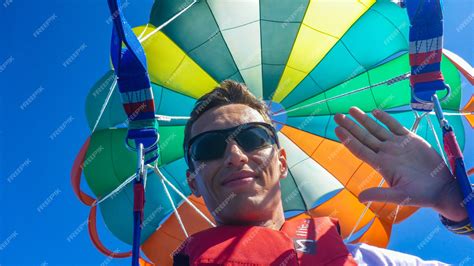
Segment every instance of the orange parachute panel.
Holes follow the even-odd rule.
[[[474,98],[472,95],[469,101],[462,110],[462,112],[470,113],[471,114],[467,114],[465,117],[469,123],[472,128],[474,128],[474,114],[471,113],[474,113]]]
[[[374,219],[373,223],[371,224],[369,228],[362,236],[352,242],[355,243],[364,243],[375,246],[385,248],[388,244],[391,232],[391,224],[385,223],[378,219]]]
[[[186,238],[184,233],[181,228],[175,215],[173,214],[141,245],[142,249],[146,255],[153,263],[161,265],[172,265],[173,261],[172,258],[174,253],[178,250],[180,246]],[[211,227],[209,223],[197,214],[195,210],[188,203],[184,203],[177,208],[188,234],[190,235]],[[196,198],[195,196],[191,195],[188,199],[213,222],[213,219],[206,207],[202,198]]]
[[[341,143],[323,138],[301,130],[288,126],[284,126],[281,131],[288,137],[301,149],[315,160],[319,164],[327,170],[345,186],[347,190],[357,197],[361,191],[369,188],[378,186],[383,177],[372,167],[355,156]],[[400,206],[398,210],[396,204],[378,202],[374,202],[370,208],[374,213],[386,222],[391,223],[394,219],[398,222],[410,216],[418,208],[414,207]],[[340,161],[344,161],[344,167],[341,167]],[[383,187],[389,187],[385,182]],[[345,220],[340,221],[345,223]]]
[[[344,186],[362,162],[358,158],[351,154],[349,150],[340,143],[326,139],[298,129],[288,126],[284,126],[281,131],[309,156],[310,156],[343,184]],[[340,162],[345,161],[344,167],[341,167]],[[319,145],[314,145],[316,143]]]
[[[364,204],[360,203],[356,197],[346,189],[342,189],[339,193],[337,193],[334,197],[313,209],[309,210],[309,214],[315,217],[320,217],[327,216],[339,219],[341,228],[341,233],[344,238],[348,236],[356,224],[359,217],[363,212],[365,208]],[[360,229],[369,223],[375,216],[372,211],[368,210],[357,227],[356,231]]]

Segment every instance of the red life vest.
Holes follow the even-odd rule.
[[[182,245],[174,257],[174,265],[216,265],[235,266],[250,265],[254,266],[263,265],[357,265],[351,254],[347,249],[340,235],[338,221],[328,217],[319,217],[286,221],[280,231],[258,226],[220,226],[199,232],[189,237]]]

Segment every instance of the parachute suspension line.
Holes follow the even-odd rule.
[[[442,147],[439,139],[433,125],[429,116],[427,116],[427,121],[433,133],[434,137],[436,141],[441,155],[447,167],[449,165],[444,153],[444,149]]]
[[[145,27],[142,31],[138,37],[138,39],[141,39],[144,34],[148,28],[149,24],[147,23]]]
[[[412,132],[416,134],[416,133],[418,129],[419,123],[420,123],[422,118],[428,114],[427,112],[424,113],[420,116],[417,111],[413,110],[413,112],[415,116],[415,120],[413,125],[411,129]]]
[[[352,236],[359,225],[362,219],[365,215],[371,206],[373,202],[374,201],[370,201],[366,206],[356,222],[356,223],[348,236],[345,240],[345,241],[349,241]],[[382,177],[380,182],[377,187],[379,187],[379,188],[383,185],[385,181],[383,177]]]
[[[455,113],[447,112],[443,112],[443,115],[446,116],[464,116],[473,115],[474,113],[474,112],[465,112]],[[435,112],[434,111],[429,113],[432,115],[435,115]]]
[[[137,176],[136,172],[135,174],[134,174],[128,178],[116,188],[108,194],[99,200],[94,203],[93,206],[99,205],[101,203],[110,197],[111,197],[120,191],[128,184],[132,182]]]
[[[182,230],[186,237],[186,238],[190,236],[189,235],[184,225],[178,210],[175,205],[173,200],[166,185],[164,180],[163,175],[160,175],[162,184],[165,190],[165,192],[170,202],[173,209],[175,215],[179,223]]]
[[[161,172],[157,166],[148,165],[149,168],[152,168],[155,173],[163,180],[186,202],[200,215],[211,225],[214,227],[216,226],[207,216],[192,203],[189,199],[172,184]]]
[[[139,42],[141,43],[145,41],[150,37],[167,25],[177,18],[178,17],[185,12],[197,2],[199,0],[194,0],[192,3],[185,8],[179,12],[162,24],[155,29],[151,32],[141,39],[139,37]]]
[[[114,80],[110,88],[107,96],[105,101],[101,108],[99,115],[96,121],[92,130],[91,134],[94,133],[102,116],[105,111],[106,107],[107,106],[111,96],[117,84],[117,77],[118,76],[114,75]]]
[[[191,118],[188,116],[175,116],[159,115],[155,115],[155,118],[159,121],[166,121],[168,122],[172,120],[188,120]]]
[[[396,209],[392,223],[392,224],[395,223],[400,209],[400,205],[398,204]]]
[[[383,85],[391,85],[409,78],[410,76],[410,72],[406,73],[388,80],[383,81],[378,83],[354,90],[338,95],[328,98],[315,102],[302,106],[291,109],[285,111],[277,112],[273,115],[276,116],[286,114],[315,105],[343,97],[363,91],[376,87]]]

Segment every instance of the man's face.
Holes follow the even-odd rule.
[[[195,195],[203,197],[207,207],[219,224],[244,224],[262,221],[274,212],[281,203],[281,194],[279,180],[287,175],[286,155],[284,149],[279,149],[276,145],[266,146],[251,152],[246,152],[231,138],[227,144],[224,155],[220,159],[202,162],[194,162],[195,172],[187,171],[189,185]],[[207,110],[191,127],[191,138],[196,135],[207,131],[225,129],[251,122],[265,122],[263,118],[258,111],[244,104],[231,104]]]

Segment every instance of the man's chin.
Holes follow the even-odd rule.
[[[229,204],[220,214],[216,213],[221,219],[224,224],[244,224],[253,223],[264,220],[266,215],[272,207],[267,205],[260,199],[256,195],[252,196],[248,196],[243,199],[239,199],[244,195],[235,196],[235,202]]]

